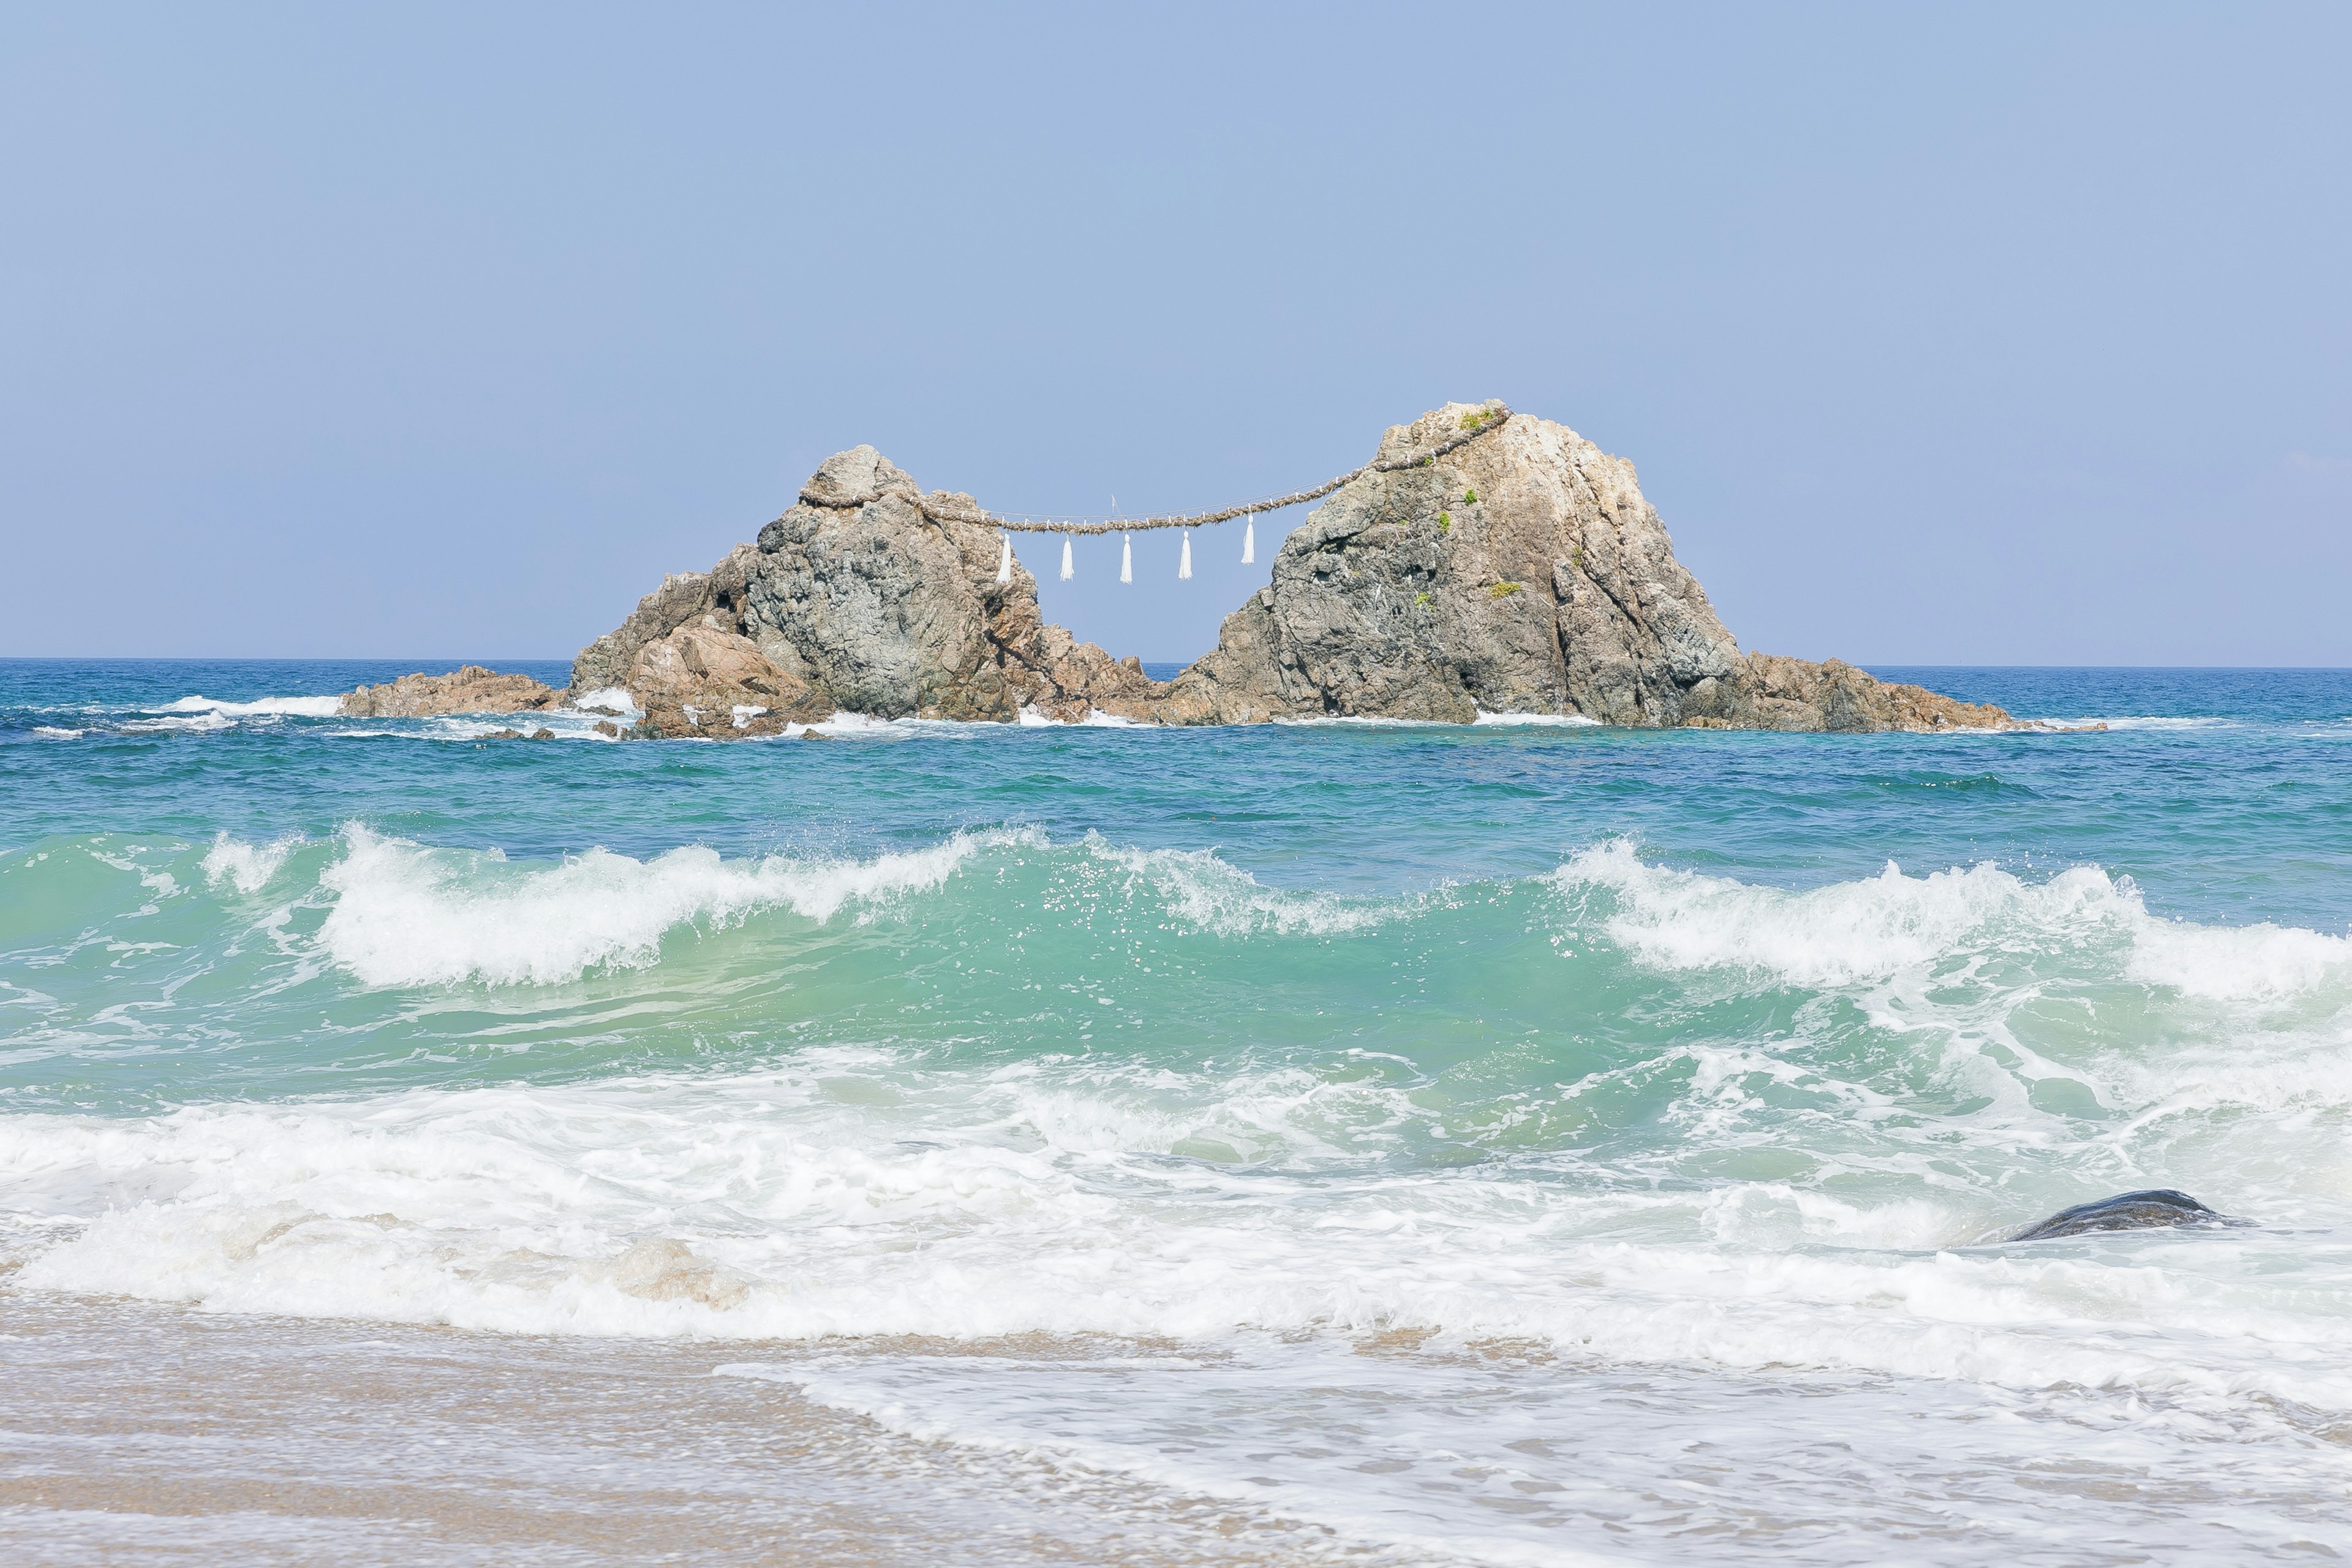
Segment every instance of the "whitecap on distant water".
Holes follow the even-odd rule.
[[[1472,722],[1478,726],[1524,727],[1599,727],[1599,721],[1580,714],[1554,714],[1526,712],[1496,712],[1480,710]]]
[[[214,700],[197,694],[182,698],[150,711],[163,713],[209,713],[231,718],[261,715],[312,717],[334,717],[341,712],[341,696],[332,694],[320,696],[266,697],[244,702]]]
[[[2242,721],[2233,718],[2210,716],[2177,717],[2173,716],[2093,716],[2089,717],[2043,719],[2042,722],[2063,727],[2078,728],[2103,725],[2112,731],[2135,730],[2189,730],[2210,728],[2237,727]]]
[[[1111,728],[1129,729],[1143,727],[1135,721],[1091,708],[1084,717],[1076,721],[1067,721],[1055,718],[1032,706],[1022,708],[1016,721],[1019,727],[1071,728]]]

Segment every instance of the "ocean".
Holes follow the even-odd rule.
[[[482,739],[501,721],[341,720],[331,694],[419,664],[0,661],[0,1552],[13,1562],[476,1563],[2257,1563],[2352,1550],[2352,671],[1874,669],[2094,731],[1854,736],[1342,722],[1212,731],[845,722],[802,740],[611,744],[574,717],[544,742]],[[2143,1187],[2178,1187],[2246,1225],[2010,1244],[2006,1235],[2069,1204]]]

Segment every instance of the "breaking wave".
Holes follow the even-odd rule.
[[[2122,960],[2118,977],[2201,997],[2255,1001],[2290,998],[2344,979],[2352,958],[2352,938],[2265,923],[2231,929],[2151,916],[2136,885],[2095,867],[2075,867],[2034,882],[1990,863],[1913,877],[1890,862],[1876,878],[1788,890],[1644,863],[1630,842],[1618,840],[1580,852],[1550,878],[1557,887],[1593,915],[1608,938],[1637,961],[1664,971],[1727,968],[1797,986],[1848,986],[1957,961],[2042,954],[2113,954]],[[1592,909],[1582,900],[1593,892],[1610,895],[1603,908]]]
[[[290,697],[266,697],[247,701],[217,700],[199,695],[186,696],[154,710],[168,713],[201,713],[234,717],[268,715],[311,717],[335,717],[341,713],[341,695]]]
[[[938,887],[981,848],[1033,841],[1020,833],[961,834],[929,848],[861,861],[808,861],[782,858],[729,862],[709,847],[683,847],[646,861],[596,848],[548,868],[510,867],[495,852],[434,849],[352,826],[343,832],[348,853],[320,878],[335,900],[318,937],[334,961],[371,985],[413,985],[477,980],[496,984],[548,984],[576,979],[590,969],[645,968],[657,962],[664,935],[696,922],[721,928],[764,910],[782,909],[822,922],[850,904],[876,908],[895,898]]]

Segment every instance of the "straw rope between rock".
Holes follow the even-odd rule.
[[[1005,519],[982,510],[965,512],[937,505],[923,496],[908,498],[924,517],[935,522],[959,522],[986,526],[1007,531],[1095,535],[1150,530],[1205,526],[1318,500],[1367,473],[1396,471],[1426,465],[1499,428],[1513,416],[1507,405],[1493,404],[1477,426],[1428,450],[1407,458],[1373,461],[1312,489],[1195,514],[1104,521]],[[803,491],[801,502],[831,510],[854,510],[879,499],[879,494],[845,500],[820,497]]]

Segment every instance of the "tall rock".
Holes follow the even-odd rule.
[[[878,717],[1012,721],[1027,710],[1069,720],[1097,710],[1144,722],[1209,725],[1328,715],[1469,721],[1481,711],[1583,716],[1612,724],[1853,731],[2004,726],[2006,713],[1875,680],[1850,665],[1742,655],[1640,491],[1633,468],[1561,426],[1489,405],[1452,404],[1386,432],[1373,463],[1338,488],[1279,548],[1269,585],[1225,619],[1216,648],[1166,684],[1041,620],[1034,578],[1016,562],[998,583],[1001,538],[970,496],[921,489],[870,446],[827,458],[792,508],[708,574],[674,575],[574,662],[573,690],[626,687],[657,734],[754,735],[838,709]]]
[[[1956,702],[1916,687],[1885,686],[1853,667],[1742,654],[1696,579],[1676,559],[1663,522],[1641,493],[1633,468],[1559,425],[1486,405],[1451,404],[1386,433],[1371,467],[1339,489],[1280,547],[1268,585],[1224,621],[1217,647],[1179,676],[1153,715],[1167,722],[1215,723],[1306,716],[1379,716],[1467,722],[1482,711],[1580,716],[1620,725],[1863,731],[2002,726],[2002,710]]]

